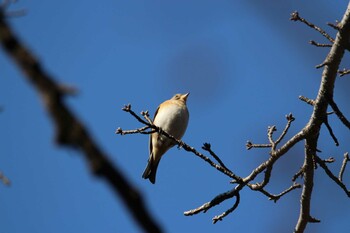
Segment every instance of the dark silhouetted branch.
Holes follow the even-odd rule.
[[[85,127],[66,105],[63,99],[68,91],[62,91],[62,86],[55,82],[53,77],[46,72],[41,65],[31,53],[17,38],[10,27],[5,20],[4,14],[0,9],[0,42],[5,52],[15,61],[17,65],[23,72],[28,81],[30,82],[40,95],[50,116],[54,123],[56,130],[56,139],[59,144],[80,150],[88,163],[94,175],[105,179],[112,188],[120,197],[138,224],[142,227],[145,232],[162,232],[158,224],[148,211],[143,201],[142,196],[136,188],[131,185],[127,179],[112,163],[90,135]]]

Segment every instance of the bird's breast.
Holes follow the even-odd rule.
[[[154,120],[154,124],[161,128],[173,136],[178,139],[181,139],[186,130],[188,123],[189,118],[189,114],[186,106],[180,106],[176,104],[170,104],[163,108],[159,109],[159,110]]]

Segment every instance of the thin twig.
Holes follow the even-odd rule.
[[[304,96],[299,96],[299,99],[303,101],[312,106],[314,106],[315,101]]]
[[[304,19],[305,18],[300,17],[299,13],[296,11],[292,13],[291,16],[290,20],[294,21],[298,21],[302,22],[311,28],[315,29],[317,31],[321,34],[331,42],[334,43],[334,39],[327,33],[324,30],[317,26],[311,23]]]
[[[350,161],[349,154],[347,151],[345,154],[344,152],[344,157],[341,168],[339,173],[338,178],[340,182],[343,182],[343,176],[347,163]]]
[[[337,105],[334,101],[333,98],[329,97],[328,100],[329,104],[332,108],[335,113],[344,125],[349,129],[350,129],[350,123],[340,110]]]
[[[276,146],[276,145],[272,137],[274,132],[277,130],[276,127],[277,126],[269,126],[268,128],[268,132],[267,136],[268,134],[268,139],[271,145],[271,150],[275,150]]]
[[[344,183],[336,177],[328,167],[324,161],[317,156],[315,156],[315,160],[320,166],[321,167],[325,170],[326,174],[339,186],[343,189],[347,196],[350,197],[350,191],[349,191]]]
[[[253,148],[269,148],[273,146],[270,144],[254,144],[250,141],[247,141],[246,145],[246,149],[249,150]]]
[[[232,173],[233,173],[222,161],[216,154],[216,153],[213,152],[211,148],[211,144],[209,143],[204,143],[202,147],[202,149],[209,152],[210,154],[220,165],[221,166]]]
[[[342,70],[338,70],[338,73],[340,74],[340,78],[341,77],[345,75],[350,74],[350,69],[345,69],[345,68]]]
[[[197,214],[201,212],[205,212],[204,213],[211,208],[219,204],[224,201],[237,195],[238,191],[236,188],[233,189],[224,193],[222,193],[218,195],[209,202],[208,202],[197,208],[187,211],[184,212],[184,215],[187,216],[191,216]]]
[[[292,180],[294,182],[295,182],[297,178],[302,177],[304,172],[304,167],[301,167],[299,171],[293,175]]]
[[[273,200],[275,203],[283,196],[291,191],[295,189],[301,188],[302,187],[301,184],[295,183],[293,183],[290,187],[280,193],[275,195],[270,193],[263,189],[261,190],[268,198],[269,196],[269,200]]]
[[[338,31],[340,28],[339,27],[339,23],[340,22],[336,21],[336,24],[335,24],[328,22],[327,25],[334,29]]]
[[[318,47],[332,47],[332,44],[324,44],[318,43],[313,40],[310,40],[309,42],[310,44],[315,46]]]
[[[156,132],[156,130],[144,131],[150,128],[149,126],[145,126],[137,129],[131,130],[122,130],[120,127],[116,129],[115,134],[125,135],[130,134],[138,134],[136,133],[145,134],[151,134],[155,132]]]
[[[336,146],[339,146],[339,144],[338,140],[334,134],[332,129],[330,125],[329,124],[327,115],[325,118],[324,116],[324,123],[326,126],[330,135],[332,138]]]
[[[292,114],[291,112],[290,114],[286,115],[287,123],[282,133],[279,138],[275,141],[275,144],[278,145],[282,140],[287,133],[291,125],[291,124],[295,119],[293,115]]]

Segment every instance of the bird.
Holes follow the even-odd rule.
[[[153,121],[154,125],[158,126],[164,131],[171,135],[180,140],[186,131],[189,119],[189,112],[186,104],[189,93],[184,94],[175,94],[171,99],[167,100],[160,104],[155,113]],[[176,144],[173,140],[166,137],[158,132],[155,132],[150,135],[149,140],[149,156],[147,165],[143,173],[142,178],[147,179],[153,184],[155,184],[156,178],[156,174],[157,170],[160,160],[165,153]]]

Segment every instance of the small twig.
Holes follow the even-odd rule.
[[[336,24],[335,24],[328,22],[327,25],[336,30],[339,30],[340,29],[338,25],[339,23],[340,22],[336,21]]]
[[[343,176],[347,163],[350,161],[349,154],[347,151],[344,155],[344,157],[340,171],[338,177],[339,181],[343,182],[341,181],[343,181]]]
[[[335,113],[344,125],[349,129],[350,129],[350,123],[343,114],[338,107],[334,101],[333,98],[329,97],[328,100],[329,104],[332,108]]]
[[[277,126],[270,126],[268,127],[268,131],[267,136],[268,134],[268,139],[271,145],[271,150],[275,150],[276,146],[276,145],[272,137],[273,133],[277,130],[276,127]]]
[[[326,62],[324,62],[320,64],[315,66],[316,69],[322,68],[323,67],[329,64]]]
[[[297,178],[302,177],[304,172],[304,167],[301,167],[299,171],[293,175],[292,180],[294,182],[295,182]]]
[[[125,135],[130,134],[138,134],[136,133],[145,134],[151,134],[155,132],[156,132],[156,130],[144,131],[150,128],[149,126],[145,126],[137,129],[131,130],[122,130],[120,127],[116,129],[115,134]]]
[[[295,119],[293,115],[292,114],[291,112],[290,114],[286,115],[287,123],[282,133],[279,138],[275,141],[275,144],[278,145],[282,140],[287,133],[291,125],[291,124]]]
[[[295,21],[300,21],[302,22],[311,28],[315,29],[317,31],[321,34],[331,42],[334,43],[334,39],[327,33],[324,30],[313,24],[304,19],[305,18],[300,17],[299,13],[296,11],[292,13],[291,16],[290,20]]]
[[[211,208],[219,204],[225,200],[226,200],[235,196],[237,197],[237,194],[238,192],[236,188],[233,189],[224,193],[222,193],[218,195],[209,202],[208,202],[197,208],[187,211],[184,212],[185,217],[186,216],[190,216],[203,212],[205,213],[207,211]]]
[[[332,44],[324,44],[318,43],[313,40],[310,40],[309,42],[310,44],[315,46],[318,47],[332,47]]]
[[[332,138],[335,143],[336,146],[339,146],[339,144],[338,140],[334,134],[332,129],[328,122],[328,117],[326,117],[328,116],[324,117],[324,123],[326,126],[328,130],[330,135],[331,135]]]
[[[342,188],[348,197],[350,197],[350,191],[349,191],[344,183],[337,178],[327,166],[325,162],[316,155],[315,154],[314,158],[317,163],[324,169],[326,173],[336,184]]]
[[[240,195],[238,191],[235,195],[236,196],[236,200],[234,205],[229,209],[224,212],[220,215],[216,216],[211,220],[213,220],[213,224],[214,224],[219,221],[222,221],[223,218],[235,210],[238,206],[240,202]]]
[[[266,169],[264,174],[264,178],[262,182],[253,184],[249,184],[249,187],[253,190],[262,190],[268,183],[270,179],[273,167],[273,163],[270,163],[270,164],[266,166]]]
[[[319,223],[322,221],[314,217],[310,216],[309,217],[308,222],[311,223]]]
[[[335,161],[334,157],[331,157],[327,159],[322,160],[326,163],[331,163],[335,162]]]
[[[270,193],[263,189],[261,190],[268,198],[269,196],[269,200],[273,200],[275,203],[283,196],[291,191],[295,189],[301,188],[302,187],[301,184],[295,183],[293,183],[290,187],[283,191],[279,194],[277,194],[275,195]]]
[[[153,122],[149,117],[149,112],[147,111],[142,111],[141,113],[142,117],[143,115],[144,117],[148,122],[148,123],[153,124]]]
[[[338,70],[338,72],[340,76],[341,77],[345,75],[350,74],[350,69],[345,69],[345,68],[342,70]]]
[[[312,106],[314,106],[315,102],[315,101],[304,96],[301,96],[300,94],[299,99],[301,100]]]
[[[203,150],[208,151],[213,158],[220,164],[220,166],[224,168],[230,172],[233,173],[229,168],[227,168],[220,158],[211,150],[211,144],[209,143],[204,143],[202,147]]]
[[[269,148],[273,146],[270,144],[254,144],[250,141],[247,141],[246,145],[246,149],[249,150],[253,148]]]
[[[299,96],[298,98],[303,101],[312,106],[314,106],[315,102],[315,101],[304,96]],[[334,111],[330,111],[332,112],[327,112],[327,115],[331,115],[334,114]]]

